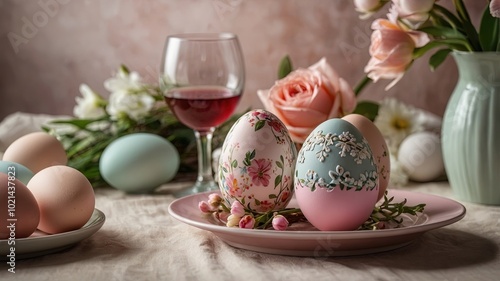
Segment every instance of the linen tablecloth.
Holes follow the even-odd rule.
[[[490,206],[461,202],[467,209],[466,217],[454,224],[427,232],[410,244],[395,250],[367,255],[340,257],[298,257],[267,254],[230,247],[213,234],[178,221],[168,214],[168,206],[175,198],[171,194],[179,184],[161,186],[160,192],[153,195],[132,195],[110,188],[96,188],[96,207],[106,215],[106,222],[98,232],[68,250],[40,257],[16,261],[16,274],[9,273],[5,261],[0,267],[0,280],[200,280],[436,280],[497,280],[500,275],[500,206]],[[434,194],[454,199],[454,195],[446,181],[422,184],[413,183],[400,189]],[[3,129],[16,117],[21,125],[27,116],[22,114],[14,116],[0,124],[0,141],[4,149],[14,138],[13,133],[27,133],[23,128],[15,132]],[[41,121],[35,118],[28,122],[28,127]]]

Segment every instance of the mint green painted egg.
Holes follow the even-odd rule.
[[[109,144],[103,152],[100,159],[99,168],[102,177],[109,185],[117,189],[130,193],[148,193],[152,192],[161,185],[168,182],[173,179],[177,172],[180,164],[180,159],[179,154],[175,147],[167,140],[157,135],[146,133],[136,133],[121,137]]]

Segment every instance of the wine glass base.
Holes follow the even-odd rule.
[[[209,191],[215,191],[219,190],[218,184],[217,183],[213,181],[209,181],[205,182],[197,181],[194,185],[187,188],[186,189],[182,189],[174,193],[174,197],[178,198],[198,193]]]

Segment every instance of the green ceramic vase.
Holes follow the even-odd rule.
[[[453,56],[457,64],[459,73],[459,79],[447,106],[443,120],[442,135],[442,147],[445,166],[450,185],[457,199],[469,202],[493,205],[500,205],[500,53],[490,52],[478,52],[474,53],[454,52]]]

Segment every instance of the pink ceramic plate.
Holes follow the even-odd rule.
[[[317,231],[310,224],[306,223],[295,225],[289,230],[285,231],[265,230],[230,228],[219,224],[214,220],[202,213],[198,208],[198,201],[207,200],[209,192],[192,195],[177,199],[169,205],[169,213],[175,218],[185,223],[211,232],[233,247],[271,254],[318,257],[355,255],[379,252],[395,249],[407,245],[425,232],[457,222],[465,216],[466,210],[464,206],[450,199],[433,195],[400,190],[389,190],[389,196],[394,196],[395,202],[400,202],[406,198],[409,205],[426,204],[424,213],[416,217],[406,217],[405,227],[372,231]],[[292,201],[289,208],[296,202]]]

